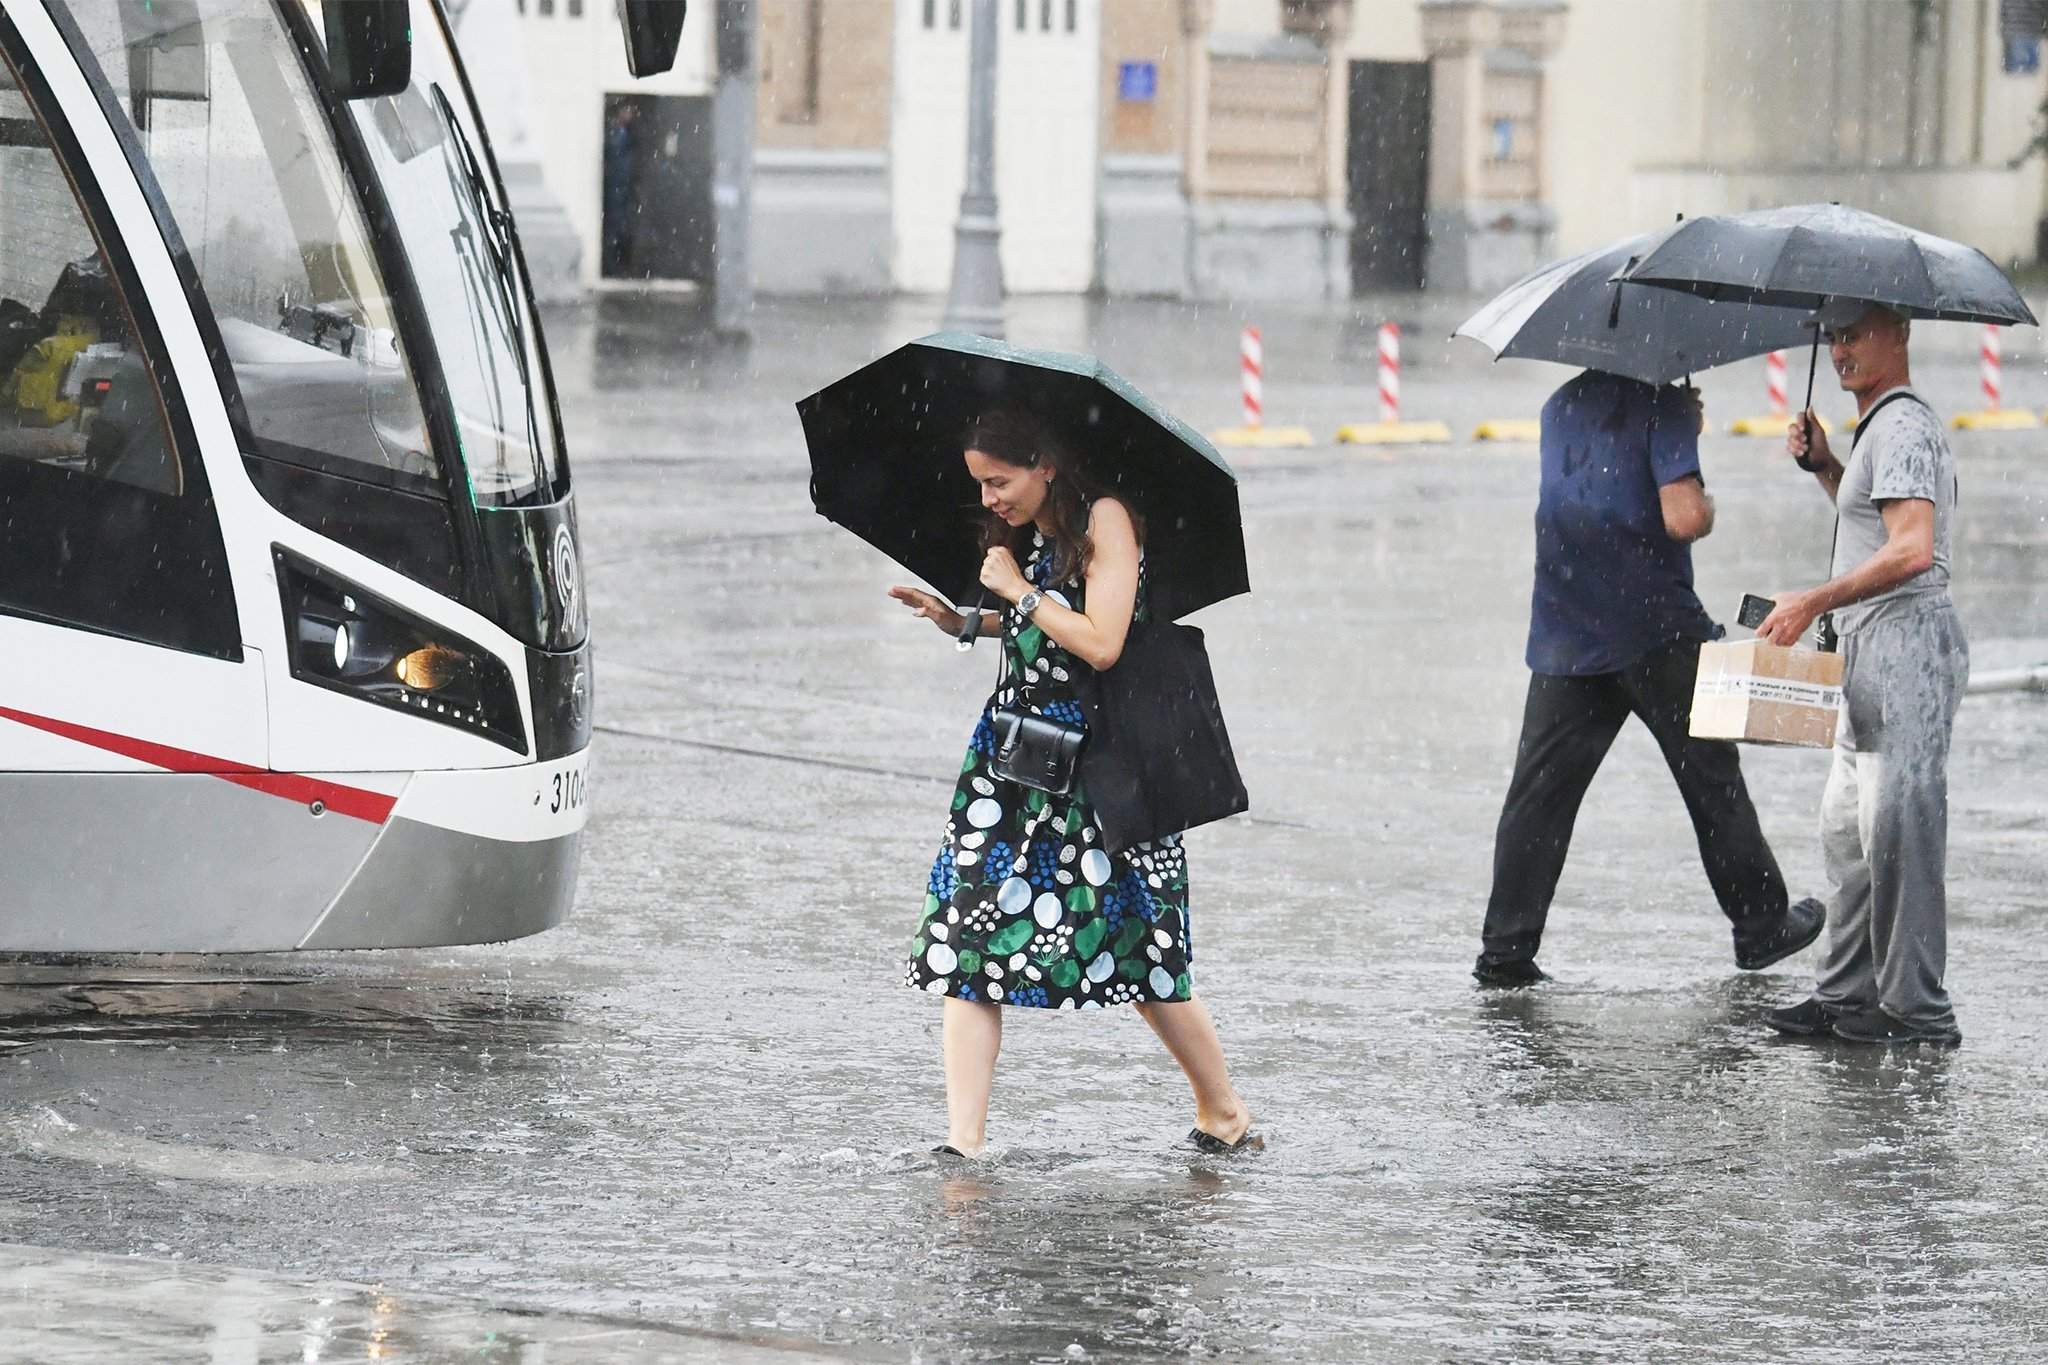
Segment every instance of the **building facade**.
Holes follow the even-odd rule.
[[[1386,289],[1489,290],[1547,259],[1690,214],[1835,198],[1976,244],[1999,260],[2032,259],[2048,189],[2042,159],[2011,165],[2032,137],[2047,78],[2010,60],[1996,0],[1166,0],[1000,0],[997,171],[1006,283],[1013,292],[1083,292],[1192,298],[1335,299]],[[969,0],[760,0],[751,255],[755,287],[768,293],[936,293],[946,289],[964,164]],[[651,83],[629,80],[599,0],[468,0],[468,7],[521,5],[538,161],[579,242],[584,286],[606,281],[606,215],[607,155],[630,146],[637,233],[623,279],[693,279],[710,255],[709,125],[723,3],[695,0],[678,71]],[[638,106],[631,138],[612,129],[625,103]]]

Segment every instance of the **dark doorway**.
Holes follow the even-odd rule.
[[[605,112],[601,273],[608,279],[688,280],[710,283],[714,244],[712,102],[709,97],[607,95]]]
[[[1352,277],[1354,294],[1421,288],[1424,283],[1431,92],[1430,68],[1426,62],[1354,61],[1350,64],[1348,173],[1349,208],[1354,220],[1352,239]]]

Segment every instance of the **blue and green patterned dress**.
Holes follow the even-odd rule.
[[[905,984],[928,993],[1013,1006],[1072,1009],[1146,1001],[1185,1001],[1191,997],[1187,867],[1179,835],[1110,854],[1083,785],[1057,797],[997,778],[989,771],[994,745],[992,710],[1016,704],[1053,719],[1086,723],[1074,682],[1088,667],[1012,609],[1004,611],[1002,644],[1010,670],[982,713],[962,764],[941,849],[932,867],[922,916],[906,970]],[[1051,588],[1053,553],[1036,534],[1023,572],[1052,601],[1081,609],[1081,587]],[[1146,613],[1146,590],[1141,563],[1136,613]]]

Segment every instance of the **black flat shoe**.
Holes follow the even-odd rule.
[[[1769,935],[1750,943],[1737,945],[1736,960],[1739,968],[1746,971],[1763,970],[1805,949],[1818,938],[1825,924],[1825,906],[1819,899],[1809,897],[1789,905],[1781,922]]]
[[[1795,1005],[1768,1010],[1763,1019],[1768,1026],[1785,1035],[1806,1038],[1832,1038],[1834,1022],[1850,1012],[1814,998],[1810,998]]]
[[[1533,960],[1522,960],[1491,964],[1482,958],[1475,965],[1472,975],[1481,987],[1493,989],[1520,989],[1548,981],[1552,978],[1540,969]]]
[[[942,1143],[931,1148],[932,1154],[940,1156],[948,1156],[963,1160],[972,1159],[967,1157],[965,1153],[948,1143]]]
[[[1234,1143],[1225,1141],[1199,1128],[1192,1128],[1188,1136],[1189,1142],[1200,1152],[1210,1155],[1223,1155],[1262,1150],[1265,1144],[1263,1136],[1249,1129]]]
[[[1844,1015],[1834,1021],[1834,1036],[1846,1042],[1873,1045],[1925,1044],[1946,1047],[1958,1046],[1962,1041],[1960,1031],[1953,1023],[1937,1024],[1920,1024],[1898,1019],[1878,1007],[1853,1014]]]

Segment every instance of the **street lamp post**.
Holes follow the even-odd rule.
[[[712,301],[714,330],[721,336],[740,338],[749,333],[753,303],[750,239],[758,67],[756,36],[757,0],[718,0],[712,8],[715,25],[716,83],[714,88],[713,261]]]
[[[995,138],[997,59],[997,0],[971,0],[969,111],[966,180],[956,225],[956,246],[944,327],[1002,339],[1004,332],[1002,303],[1004,288],[999,250],[1000,230],[995,182]]]

